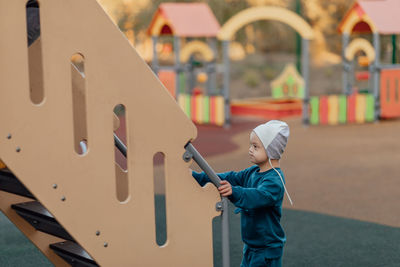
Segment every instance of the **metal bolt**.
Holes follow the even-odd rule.
[[[19,153],[21,150],[20,146],[19,148],[18,146],[16,149],[16,153],[17,151]]]
[[[65,195],[64,197],[63,195],[61,198],[62,201],[65,201],[66,199]]]
[[[100,231],[96,231],[96,236],[99,236],[100,235]]]
[[[10,135],[9,133],[7,136],[7,139],[11,139],[12,137],[11,133]]]
[[[183,159],[185,162],[189,162],[192,158],[193,156],[190,152],[186,151],[183,155]]]
[[[53,187],[55,189],[57,189],[58,185],[57,184],[53,184],[52,188]]]
[[[106,242],[104,242],[104,247],[108,247],[108,243]]]

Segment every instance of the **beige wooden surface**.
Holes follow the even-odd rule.
[[[212,217],[219,215],[215,210],[215,203],[220,199],[217,190],[210,185],[204,188],[199,187],[189,173],[188,166],[182,159],[185,143],[196,137],[196,129],[145,63],[95,0],[41,0],[41,43],[43,83],[43,101],[39,104],[32,103],[29,85],[35,82],[35,78],[29,79],[28,49],[26,40],[25,1],[19,0],[12,1],[0,0],[0,59],[0,112],[8,115],[0,117],[0,157],[24,184],[101,266],[212,266]],[[84,155],[76,154],[74,147],[74,126],[72,87],[71,56],[80,52],[85,59],[86,113],[88,152]],[[126,108],[128,158],[127,189],[128,199],[121,203],[117,197],[113,134],[114,108],[117,104],[124,104]],[[153,154],[163,152],[166,156],[166,184],[167,242],[162,248],[156,245],[153,174]],[[58,184],[57,189],[53,189],[52,184]],[[9,134],[13,135],[11,139],[5,138]],[[21,148],[21,152],[15,152],[17,147]],[[67,199],[61,202],[63,196]]]

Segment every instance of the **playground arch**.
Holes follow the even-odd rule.
[[[309,40],[313,39],[314,35],[313,31],[311,27],[305,20],[295,13],[289,10],[283,8],[277,7],[253,7],[242,11],[237,14],[227,21],[222,27],[217,37],[221,40],[231,40],[237,31],[244,26],[250,23],[261,20],[272,20],[281,22],[290,26],[294,29],[305,39]]]
[[[305,20],[295,13],[289,10],[279,7],[251,7],[240,12],[228,20],[222,27],[217,36],[222,42],[223,48],[223,59],[224,69],[223,88],[225,103],[225,112],[226,124],[230,124],[230,101],[229,96],[230,70],[229,47],[231,41],[238,30],[250,23],[262,20],[269,20],[281,22],[293,28],[302,38],[302,44],[301,73],[304,80],[303,120],[307,124],[309,119],[308,113],[309,95],[308,83],[309,85],[309,41],[314,38],[314,33],[312,28]]]
[[[378,31],[377,28],[371,19],[367,14],[363,14],[361,18],[360,19],[359,15],[354,12],[352,12],[339,28],[343,32],[341,33],[350,34],[357,29],[357,26],[362,26],[368,28],[369,26],[369,28],[372,33],[376,33]]]
[[[369,62],[373,62],[376,56],[375,51],[373,47],[368,40],[361,38],[356,38],[348,45],[345,51],[345,55],[346,59],[350,61],[354,59],[355,55],[358,51],[363,51],[366,55],[368,59]]]
[[[186,44],[182,50],[181,51],[180,57],[182,62],[187,62],[192,54],[195,53],[199,53],[205,61],[210,61],[214,59],[214,54],[211,48],[205,43],[201,41],[195,40],[197,41],[192,41]]]
[[[158,36],[162,34],[173,34],[174,32],[173,28],[170,22],[164,18],[160,16],[157,16],[153,26],[150,30],[150,34],[153,36]]]

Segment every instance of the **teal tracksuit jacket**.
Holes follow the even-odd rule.
[[[282,182],[278,174],[272,169],[265,172],[259,172],[259,167],[256,165],[238,172],[229,172],[217,174],[223,180],[227,180],[232,186],[232,195],[228,198],[237,208],[235,212],[241,212],[241,227],[242,239],[244,243],[244,261],[247,252],[255,253],[259,255],[253,258],[258,261],[261,259],[276,259],[282,257],[283,247],[286,240],[284,232],[280,222],[284,189]],[[210,180],[205,173],[192,172],[192,175],[202,187]],[[259,263],[242,263],[242,266],[266,266]],[[283,174],[280,168],[276,168],[283,178]]]

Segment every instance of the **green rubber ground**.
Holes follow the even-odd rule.
[[[284,251],[283,266],[303,266],[307,267],[318,266],[377,266],[394,267],[400,265],[400,229],[371,223],[307,212],[290,210],[284,210],[282,222],[287,235],[287,243]],[[53,266],[19,231],[4,215],[0,213],[0,267],[22,267]],[[231,205],[230,212],[231,252],[231,266],[239,266],[242,254],[242,244],[240,236],[240,216],[233,214],[233,208]],[[221,266],[220,226],[220,219],[218,216],[214,221],[214,250],[215,266]],[[158,218],[162,220],[164,211],[161,211]],[[158,240],[164,240],[159,235]]]
[[[391,227],[365,222],[308,212],[291,210],[285,209],[283,213],[282,223],[287,236],[287,242],[284,249],[283,264],[284,267],[329,267],[346,266],[381,267],[396,267],[400,266],[400,228]],[[242,250],[242,246],[240,234],[240,216],[233,214],[234,206],[230,206],[231,267],[240,266]],[[221,266],[221,259],[220,234],[216,235],[214,230],[215,250],[215,266]],[[220,226],[215,225],[221,221],[217,218],[214,224],[214,229],[219,229]]]

